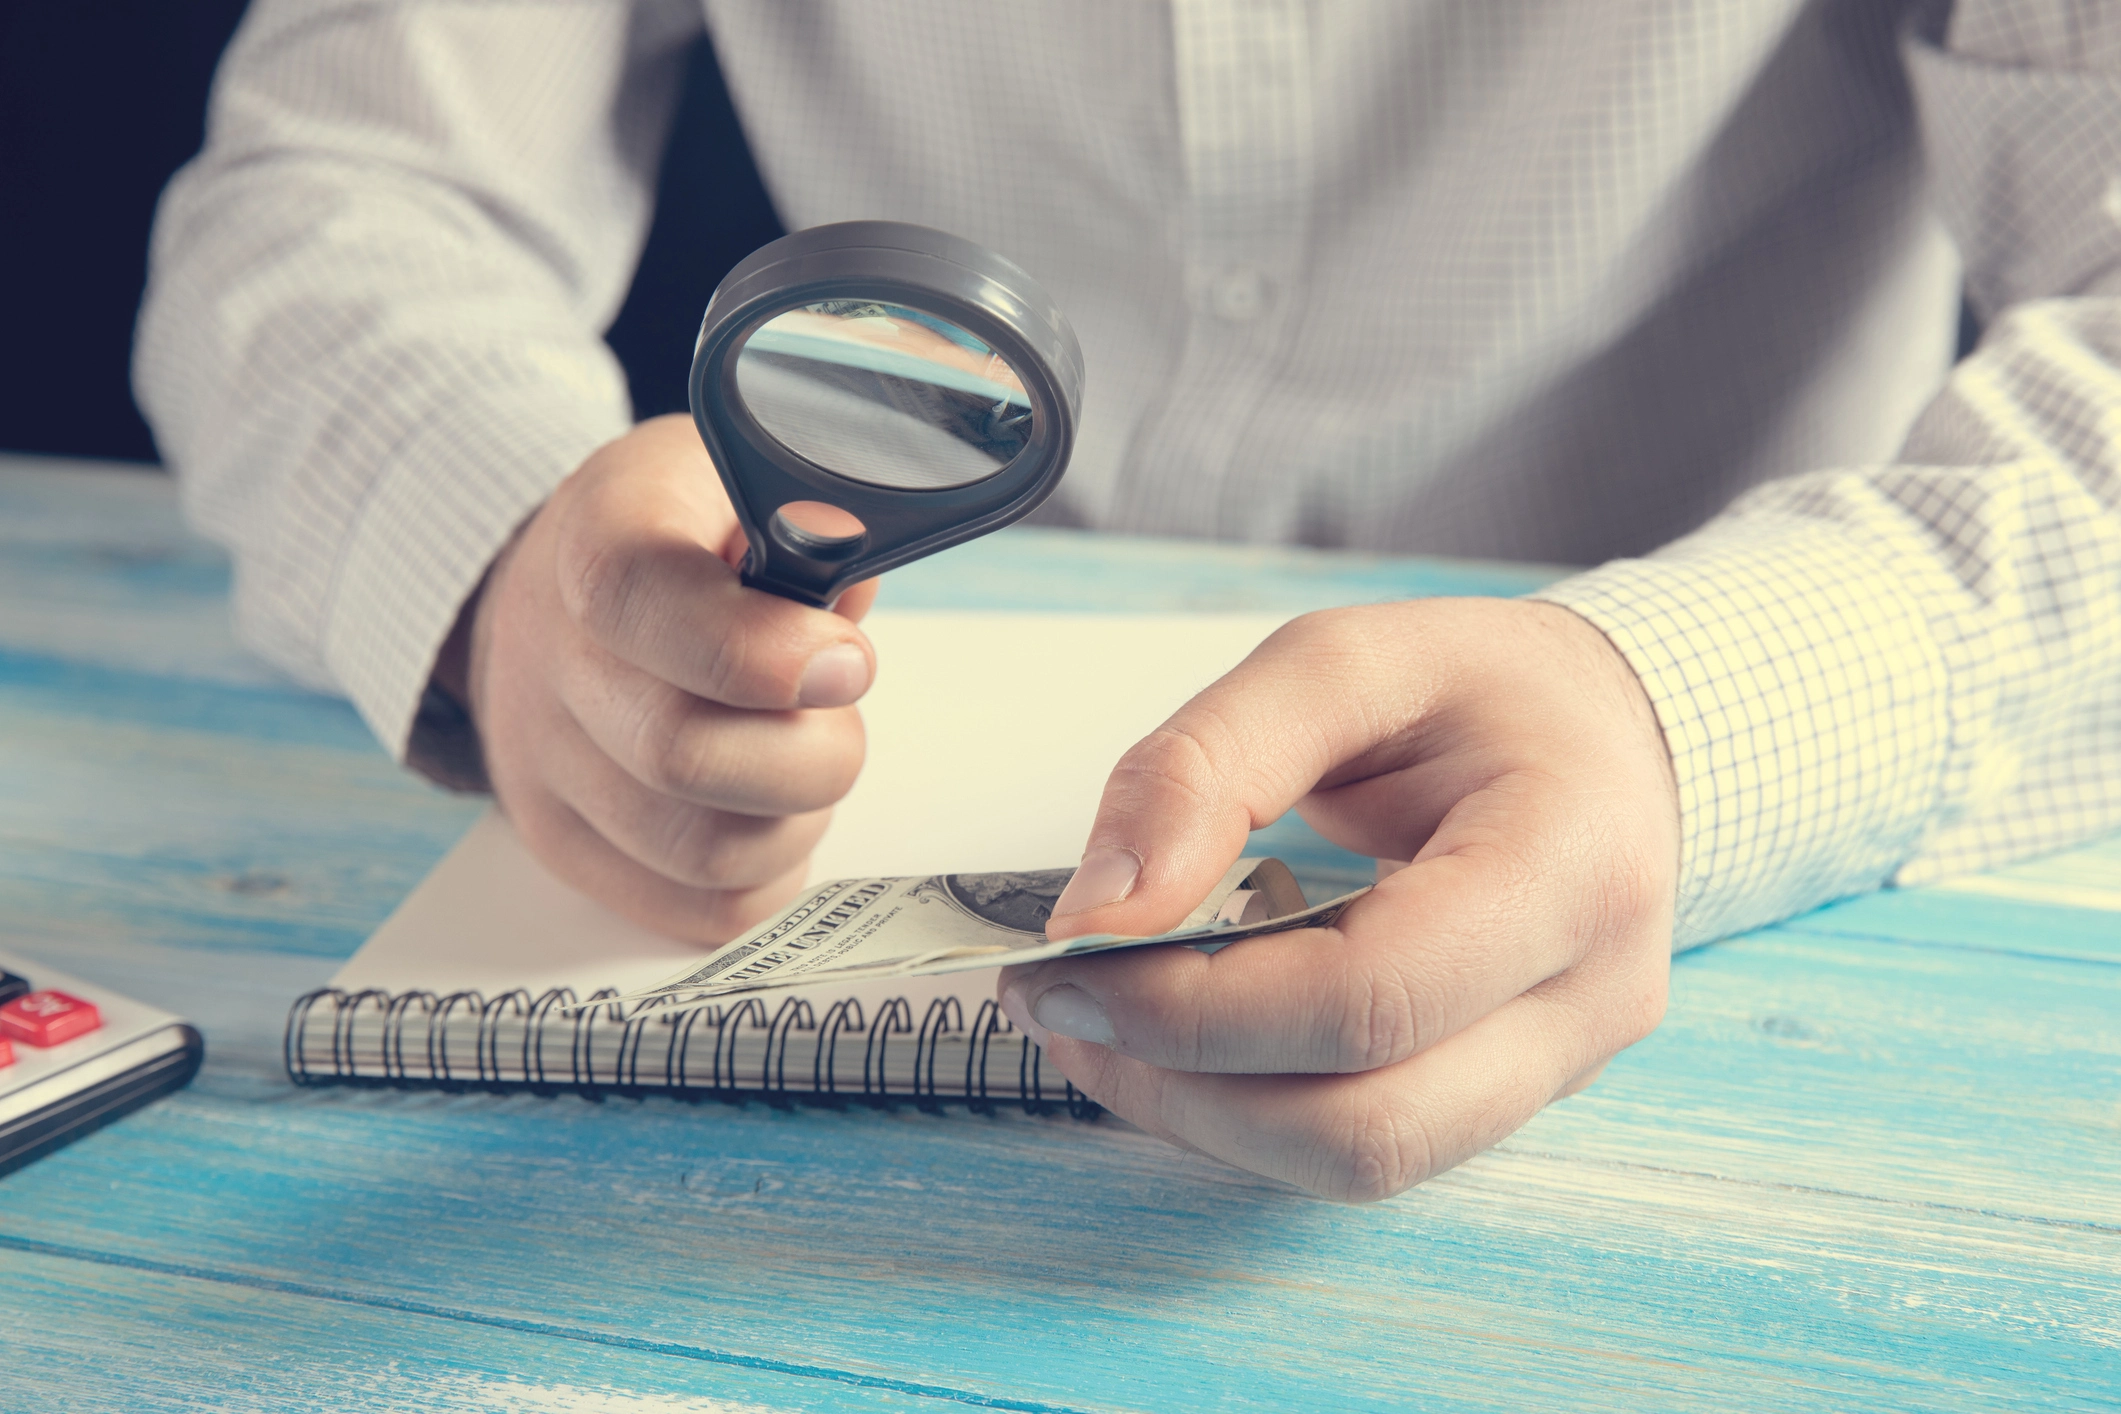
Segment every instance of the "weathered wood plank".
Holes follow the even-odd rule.
[[[1823,935],[1888,938],[1914,943],[1975,948],[2010,954],[2121,962],[2121,834],[2079,848],[1922,889],[1885,891],[1846,900],[1790,921],[1791,930]]]
[[[1861,1193],[1892,1202],[1963,1208],[2099,1227],[2113,1234],[2108,1250],[2121,1291],[2121,1185],[2112,1169],[2085,1159],[2112,1148],[2121,1078],[2121,966],[1769,930],[1677,958],[1666,1021],[1578,1102],[1558,1107],[1511,1143],[1594,1161],[1667,1167],[1752,1183]]]
[[[0,654],[0,907],[21,926],[93,936],[124,928],[166,943],[214,951],[304,951],[337,958],[347,955],[475,817],[475,805],[433,792],[390,764],[342,704],[208,684],[163,693],[176,720],[160,726],[138,717],[153,712],[152,684],[98,668],[59,684],[10,673],[11,660]]]
[[[280,676],[237,645],[226,613],[228,567],[221,553],[184,531],[177,515],[174,486],[159,472],[0,455],[0,643],[12,652],[153,673],[182,681],[204,680],[253,685],[278,685]]]
[[[825,1368],[776,1369],[628,1340],[595,1341],[536,1328],[489,1323],[463,1313],[367,1305],[312,1294],[286,1284],[247,1284],[32,1251],[0,1250],[0,1276],[12,1297],[5,1337],[7,1406],[19,1410],[203,1410],[229,1414],[306,1409],[394,1414],[410,1408],[483,1413],[497,1409],[554,1414],[774,1414],[835,1410],[944,1411],[985,1403],[975,1391],[911,1392]]]
[[[770,1361],[821,1364],[915,1384],[1087,1407],[1304,1408],[1330,1389],[1335,1407],[1395,1409],[1430,1398],[1498,1407],[1637,1407],[1650,1396],[1683,1404],[1955,1408],[2057,1407],[2089,1401],[2121,1375],[2113,1299],[2116,1232],[1771,1183],[1743,1183],[1622,1163],[1587,1164],[1536,1151],[1538,1133],[1393,1203],[1355,1211],[1316,1203],[1176,1153],[1142,1136],[1033,1121],[688,1109],[665,1101],[617,1104],[348,1093],[303,1106],[183,1096],[14,1179],[0,1193],[0,1232],[262,1280],[291,1280],[365,1303],[423,1301],[478,1317]]]

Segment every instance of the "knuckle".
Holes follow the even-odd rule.
[[[1381,612],[1388,606],[1354,606],[1311,611],[1287,623],[1271,637],[1296,652],[1302,659],[1321,665],[1320,672],[1330,677],[1344,671],[1346,665],[1376,658],[1381,644],[1398,635],[1381,622]]]
[[[1164,1043],[1161,1048],[1169,1059],[1161,1063],[1176,1069],[1189,1071],[1218,1070],[1228,1067],[1233,1060],[1229,1028],[1218,1018],[1211,1017],[1207,1006],[1182,1004],[1153,1007],[1148,1018],[1150,1035],[1161,1033]],[[1170,950],[1152,949],[1144,951],[1165,952]],[[1159,957],[1151,962],[1166,961]]]
[[[1593,1086],[1603,1075],[1607,1067],[1607,1062],[1601,1061],[1572,1078],[1556,1098],[1564,1098],[1581,1093]]]
[[[658,870],[677,882],[694,888],[711,889],[727,887],[733,880],[728,839],[717,828],[713,812],[696,809],[680,809],[669,812],[652,844]]]
[[[742,752],[725,752],[717,773],[725,786],[780,814],[814,810],[835,804],[851,790],[859,776],[865,757],[865,742],[858,713],[852,708],[806,715],[787,735],[776,735],[763,743],[754,737]]]
[[[1638,932],[1655,918],[1665,903],[1640,845],[1624,832],[1610,829],[1602,853],[1607,865],[1597,871],[1598,910],[1608,936],[1627,936]]]
[[[782,722],[760,731],[761,722],[733,722],[722,708],[700,708],[695,700],[673,690],[665,703],[637,715],[626,738],[634,776],[658,795],[722,806],[749,814],[784,815],[825,808],[846,796],[859,777],[865,754],[865,739],[858,713],[851,710],[809,714],[799,722]]]
[[[762,807],[770,805],[774,813],[784,814],[805,812],[834,806],[848,794],[859,774],[861,758],[858,751],[850,757],[830,749],[812,752],[746,772],[746,779],[765,782],[748,791]]]
[[[1327,1156],[1320,1192],[1331,1199],[1347,1203],[1370,1203],[1391,1197],[1429,1177],[1432,1146],[1416,1115],[1403,1107],[1372,1103],[1355,1106],[1346,1119],[1342,1134]]]
[[[1429,1007],[1426,998],[1396,969],[1373,966],[1360,973],[1353,987],[1353,998],[1342,1013],[1333,1063],[1345,1071],[1369,1071],[1397,1062],[1422,1049],[1429,1028],[1423,1022]]]
[[[740,623],[725,622],[715,626],[701,645],[704,651],[699,667],[700,683],[715,700],[745,703],[755,699],[793,702],[794,690],[775,683],[752,683],[756,665],[750,638]]]
[[[1347,648],[1365,641],[1366,635],[1359,611],[1347,608],[1330,608],[1307,612],[1292,620],[1276,633],[1315,651]]]
[[[1627,1047],[1649,1035],[1663,1020],[1668,1000],[1671,920],[1674,905],[1669,888],[1642,844],[1632,833],[1618,827],[1606,830],[1600,855],[1606,865],[1595,873],[1589,913],[1589,948],[1606,956],[1610,993],[1603,1011],[1605,1027],[1615,1049]]]
[[[645,707],[635,714],[629,734],[630,750],[638,778],[650,789],[663,796],[686,796],[712,780],[714,773],[712,733],[689,728],[682,703],[672,694],[659,704]]]
[[[757,625],[740,614],[693,624],[685,614],[683,562],[696,549],[635,539],[578,533],[562,535],[554,568],[566,611],[592,640],[627,661],[646,667],[645,654],[662,657],[683,641],[685,684],[714,699],[749,704],[792,704],[795,696],[793,671],[769,672],[775,655],[768,646],[755,643]]]
[[[1288,621],[1271,636],[1312,644],[1324,644],[1346,634],[1350,627],[1351,610],[1343,606],[1308,611]]]
[[[1623,806],[1618,809],[1593,801],[1583,814],[1581,857],[1589,866],[1593,911],[1603,939],[1627,938],[1668,919],[1673,903],[1674,861],[1666,859],[1656,832],[1634,811]]]
[[[1206,1071],[1220,1069],[1229,1063],[1229,1046],[1217,1043],[1219,1039],[1198,1007],[1182,1013],[1177,1025],[1171,1026],[1165,1050],[1170,1058],[1168,1064],[1173,1068],[1186,1071]]]
[[[708,808],[673,810],[655,821],[644,844],[647,865],[675,883],[710,894],[742,895],[781,879],[801,864],[825,826],[824,818],[768,821],[728,814]]]
[[[1123,754],[1113,772],[1114,779],[1140,784],[1165,784],[1204,802],[1215,798],[1218,778],[1212,744],[1204,739],[1200,725],[1175,718],[1136,743]]]
[[[643,590],[644,567],[633,543],[582,534],[570,534],[561,537],[557,560],[558,575],[563,601],[574,617],[593,638],[605,643],[621,637],[638,616]]]
[[[1630,1046],[1650,1035],[1662,1021],[1666,1013],[1669,994],[1669,980],[1667,967],[1652,965],[1641,970],[1646,974],[1627,987],[1612,1014],[1618,1029],[1620,1047]]]

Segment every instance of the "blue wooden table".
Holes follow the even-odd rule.
[[[209,1037],[208,1063],[192,1088],[0,1182],[0,1407],[11,1409],[1050,1410],[1600,1408],[2023,1409],[2121,1407],[2121,840],[1941,888],[1856,899],[1677,960],[1669,1019],[1585,1094],[1558,1104],[1500,1148],[1390,1203],[1329,1207],[1103,1122],[357,1091],[296,1092],[277,1054],[287,1000],[322,981],[467,826],[476,810],[395,770],[342,703],[291,688],[234,646],[225,623],[226,564],[183,532],[162,477],[0,462],[0,945],[191,1015]],[[894,576],[885,602],[911,607],[1296,608],[1432,592],[1517,592],[1542,578],[1531,570],[1010,532]]]

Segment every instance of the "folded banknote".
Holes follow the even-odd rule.
[[[1010,872],[840,879],[811,887],[798,901],[683,973],[655,987],[603,1002],[655,1002],[677,1008],[734,994],[786,987],[982,969],[1109,949],[1179,943],[1210,951],[1256,935],[1330,925],[1365,889],[1310,907],[1287,865],[1270,857],[1239,859],[1198,907],[1170,932],[1148,937],[1102,934],[1051,942],[1044,933],[1055,902],[1075,870],[1068,868]]]

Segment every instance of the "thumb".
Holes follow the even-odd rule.
[[[1249,832],[1276,820],[1337,766],[1362,755],[1424,710],[1426,695],[1419,670],[1386,647],[1392,636],[1370,620],[1376,610],[1358,609],[1309,614],[1279,629],[1233,670],[1204,690],[1121,758],[1107,783],[1081,864],[1055,904],[1046,932],[1056,940],[1097,932],[1142,936],[1168,931],[1204,899],[1242,850]]]

